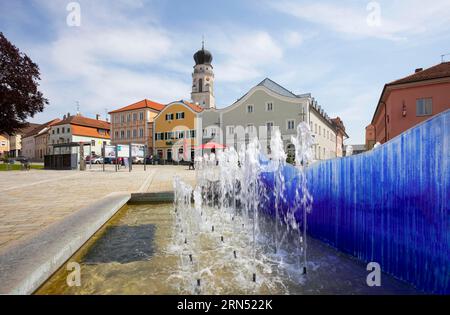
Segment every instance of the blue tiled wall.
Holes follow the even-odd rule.
[[[398,278],[415,285],[418,289],[432,293],[450,294],[450,208],[449,204],[450,182],[449,160],[450,154],[450,110],[447,110],[397,137],[375,150],[354,156],[320,162],[307,169],[308,187],[314,199],[313,210],[308,217],[308,228],[309,234],[329,244],[366,262],[374,261],[379,263],[384,271]],[[288,187],[286,203],[293,199],[293,190]],[[270,186],[273,181],[267,174],[263,176],[263,182]],[[292,168],[287,166],[285,173],[292,179]]]

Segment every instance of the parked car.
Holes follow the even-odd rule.
[[[144,158],[142,157],[133,157],[132,160],[133,164],[143,164],[144,162]]]
[[[23,156],[19,156],[12,159],[14,160],[14,161],[22,163],[28,163],[29,161],[29,159],[27,157]]]
[[[104,163],[107,164],[115,164],[116,159],[114,158],[116,157],[105,157],[104,159]]]
[[[92,158],[92,163],[95,164],[103,164],[103,157],[94,157],[96,158]]]

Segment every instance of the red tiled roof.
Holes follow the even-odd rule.
[[[447,77],[450,77],[450,62],[444,62],[413,74],[398,80],[389,83],[386,85],[391,85],[409,83],[415,82],[435,79]]]
[[[67,118],[53,125],[59,125],[70,124],[84,126],[88,127],[97,128],[108,130],[110,129],[110,123],[102,120],[93,119],[81,116],[82,115],[73,115],[75,116],[70,116]]]
[[[138,102],[121,108],[113,111],[109,112],[109,114],[114,113],[126,111],[139,109],[144,108],[148,108],[152,109],[156,111],[161,111],[165,106],[165,105],[145,99],[143,100]]]
[[[105,133],[100,133],[98,129],[90,127],[78,125],[72,125],[72,132],[71,130],[72,135],[100,138],[107,139],[111,138],[110,137],[110,135],[108,131]]]
[[[194,111],[198,113],[203,111],[204,109],[201,107],[195,104],[193,104],[184,100],[181,102],[188,106]]]
[[[41,131],[47,127],[51,126],[61,121],[59,118],[57,118],[43,124],[39,125],[27,133],[23,136],[24,138],[36,135]]]

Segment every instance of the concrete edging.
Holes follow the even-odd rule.
[[[72,214],[62,220],[51,225],[31,237],[16,243],[0,252],[0,294],[31,294],[37,289],[87,241],[120,209],[130,200],[132,194],[123,192],[115,192]]]

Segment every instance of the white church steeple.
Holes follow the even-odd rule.
[[[202,49],[198,51],[194,54],[194,58],[195,62],[194,71],[192,75],[193,80],[191,98],[193,102],[206,109],[211,108],[215,108],[214,85],[214,75],[213,68],[211,64],[212,60],[212,55],[209,51],[204,49],[204,40],[202,43]]]

